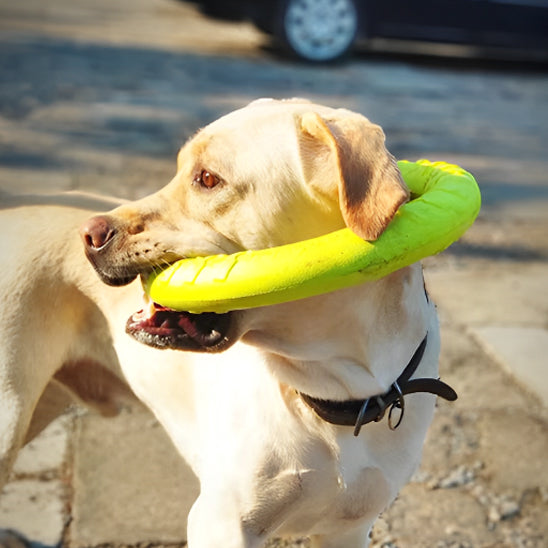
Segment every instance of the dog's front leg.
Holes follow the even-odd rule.
[[[7,481],[14,462],[18,452],[25,440],[26,433],[31,419],[34,402],[29,402],[25,399],[25,395],[19,394],[13,390],[7,384],[2,385],[2,379],[0,375],[0,490]]]
[[[239,506],[233,496],[222,497],[218,493],[208,496],[202,493],[192,507],[188,517],[187,540],[189,548],[230,548],[260,548],[264,543],[266,538],[262,538],[251,532],[246,530],[238,511]]]

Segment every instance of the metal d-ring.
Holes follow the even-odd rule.
[[[397,382],[394,382],[392,385],[398,394],[397,400],[393,402],[390,408],[388,416],[388,425],[391,430],[396,430],[402,421],[404,415],[405,407],[405,402],[403,394]],[[401,410],[397,423],[394,425],[392,421],[392,413],[395,407]]]

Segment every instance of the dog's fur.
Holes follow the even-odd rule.
[[[432,417],[435,397],[429,394],[406,395],[405,417],[397,430],[391,432],[385,421],[366,425],[357,438],[349,427],[331,425],[321,420],[302,400],[298,392],[329,400],[362,399],[385,392],[401,373],[426,333],[429,341],[417,374],[437,378],[439,346],[438,324],[434,306],[425,295],[421,266],[417,264],[358,287],[285,304],[231,313],[221,321],[220,337],[212,343],[195,334],[181,338],[145,336],[139,326],[147,314],[133,316],[131,332],[146,343],[179,348],[160,351],[141,345],[123,332],[127,318],[138,308],[141,291],[139,281],[119,288],[103,285],[85,258],[76,229],[89,215],[86,209],[58,205],[5,209],[2,213],[2,300],[5,312],[0,329],[0,481],[5,479],[20,445],[66,406],[65,390],[111,414],[120,396],[130,396],[122,378],[156,415],[200,480],[201,492],[189,516],[188,539],[190,548],[259,547],[271,536],[310,535],[314,547],[367,547],[369,528],[413,473],[419,462],[424,437]],[[225,116],[203,129],[180,150],[176,177],[158,193],[88,220],[81,229],[86,251],[102,281],[119,286],[154,267],[182,257],[264,248],[313,237],[347,226],[363,238],[377,239],[408,195],[394,160],[385,149],[383,131],[358,114],[298,101],[262,101]],[[212,175],[215,186],[204,186],[204,172]],[[53,392],[62,397],[49,406]],[[105,203],[95,209],[110,209]]]

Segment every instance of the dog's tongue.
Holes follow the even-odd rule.
[[[217,325],[222,329],[225,325],[220,316],[213,313],[193,314],[186,312],[178,312],[153,302],[145,294],[145,307],[131,316],[126,327],[128,332],[143,342],[151,343],[155,346],[172,346],[173,341],[180,340],[186,337],[192,339],[197,345],[207,347],[218,343],[224,337]]]
[[[160,324],[160,329],[182,329],[189,337],[198,342],[203,343],[204,333],[198,327],[206,317],[206,315],[196,315],[185,312],[177,312],[154,302],[155,313],[150,320],[156,325]],[[220,333],[212,327],[207,334],[207,338],[212,340],[220,337]]]

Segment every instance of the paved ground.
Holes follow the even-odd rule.
[[[461,394],[456,404],[441,403],[425,449],[423,467],[374,530],[374,547],[546,547],[548,540],[547,410],[543,404],[548,396],[548,157],[548,74],[539,68],[401,56],[359,56],[340,66],[326,68],[303,66],[278,59],[263,48],[264,38],[248,25],[206,21],[191,6],[174,0],[59,0],[0,1],[0,188],[23,193],[83,189],[137,199],[163,185],[173,175],[175,151],[199,126],[259,96],[306,96],[334,106],[345,106],[362,112],[385,127],[390,148],[398,157],[442,159],[459,163],[477,175],[485,203],[475,227],[446,253],[425,261],[429,288],[438,303],[443,328],[442,375]],[[179,545],[185,540],[185,514],[197,487],[154,419],[145,409],[136,408],[110,420],[77,411],[62,418],[22,452],[11,481],[0,496],[0,527],[16,529],[38,545],[92,546]]]

